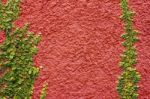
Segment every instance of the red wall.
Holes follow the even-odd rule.
[[[135,27],[139,32],[139,37],[140,41],[136,44],[138,53],[138,61],[137,68],[140,73],[142,78],[140,82],[139,83],[140,90],[139,88],[139,95],[140,93],[139,99],[150,99],[150,8],[149,10],[150,6],[150,0],[130,0],[130,4],[133,9],[136,13],[136,15],[134,19]]]
[[[118,18],[121,14],[119,0],[23,0],[21,5],[22,11],[21,15],[19,19],[16,23],[18,26],[22,26],[25,23],[30,23],[30,30],[36,33],[42,33],[42,39],[38,47],[40,52],[33,58],[36,66],[41,67],[40,74],[39,78],[35,82],[33,99],[39,99],[41,89],[44,82],[48,82],[47,99],[119,99],[116,90],[116,85],[117,77],[121,74],[120,69],[118,65],[120,58],[119,57],[123,50],[121,43],[123,41],[120,36],[123,34],[123,22]],[[137,68],[140,73],[142,78],[139,84],[140,87],[139,92],[140,96],[139,99],[150,99],[150,36],[149,29],[150,31],[150,1],[146,0],[129,0],[131,6],[136,13],[134,20],[135,28],[139,31],[139,35],[140,41],[136,44],[138,51],[138,61]],[[3,39],[2,34],[0,34],[0,41]]]

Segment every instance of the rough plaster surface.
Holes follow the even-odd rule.
[[[30,30],[36,33],[41,33],[42,39],[38,47],[39,51],[38,54],[34,58],[35,65],[41,68],[40,70],[40,74],[35,83],[34,90],[33,99],[39,99],[40,92],[42,87],[45,82],[48,82],[48,86],[47,95],[46,99],[119,99],[116,90],[116,84],[117,78],[121,73],[119,68],[118,63],[120,59],[119,57],[124,48],[120,45],[123,40],[119,37],[123,32],[122,22],[119,18],[121,12],[119,4],[119,0],[23,0],[21,5],[22,11],[21,15],[19,19],[16,23],[19,26],[23,26],[24,23],[30,23]],[[150,10],[147,8],[150,8],[150,1],[146,0],[130,0],[130,5],[137,13],[135,17],[135,28],[139,30],[140,32],[139,36],[140,40],[136,45],[138,50],[138,60],[137,69],[142,74],[142,78],[139,84],[140,88],[139,91],[140,96],[139,99],[150,99],[150,67],[149,69],[150,61],[150,32],[149,34],[150,26]],[[4,34],[0,34],[0,42],[4,41]]]
[[[140,82],[139,83],[139,99],[150,99],[150,31],[149,33],[150,29],[150,1],[148,0],[130,0],[130,4],[133,9],[136,13],[136,15],[134,19],[135,27],[139,32],[139,37],[140,41],[136,44],[138,52],[138,61],[137,68],[141,75],[141,77],[142,77]]]

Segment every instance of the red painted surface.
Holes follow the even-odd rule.
[[[33,99],[39,99],[40,92],[42,87],[45,82],[48,82],[48,86],[47,95],[46,99],[119,99],[116,90],[116,84],[117,78],[120,74],[120,70],[118,64],[120,55],[124,48],[121,45],[122,40],[119,36],[124,32],[121,20],[119,18],[121,12],[119,4],[119,0],[24,0],[21,5],[22,11],[21,15],[19,19],[16,23],[19,26],[23,26],[24,23],[30,23],[30,30],[36,33],[42,33],[42,39],[38,47],[40,52],[34,57],[34,61],[36,66],[41,67],[39,78],[35,82],[34,90]],[[150,36],[149,32],[150,28],[150,10],[148,9],[150,6],[150,1],[146,0],[130,0],[131,7],[137,12],[135,19],[135,28],[139,30],[140,32],[139,36],[140,40],[137,44],[139,62],[137,66],[138,71],[142,74],[142,78],[139,84],[140,87],[139,92],[140,96],[139,99],[150,99],[150,79],[150,67],[149,69],[150,62]],[[0,43],[4,37],[4,35],[0,34]]]
[[[149,11],[150,5],[150,1],[148,0],[129,0],[131,1],[130,4],[133,9],[136,13],[136,15],[134,19],[135,27],[139,32],[139,37],[140,41],[136,44],[138,52],[138,61],[139,61],[137,65],[137,68],[141,75],[141,77],[142,77],[140,82],[139,83],[139,99],[150,99],[150,9]]]

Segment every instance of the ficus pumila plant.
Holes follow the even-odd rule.
[[[138,40],[137,36],[138,32],[137,31],[133,29],[133,16],[134,14],[129,7],[128,2],[128,0],[121,0],[122,15],[121,18],[123,20],[124,24],[125,32],[122,36],[122,37],[125,41],[121,44],[125,47],[125,51],[121,54],[121,58],[120,67],[121,67],[123,71],[118,81],[117,90],[119,94],[121,99],[137,99],[138,97],[138,92],[137,94],[138,88],[137,84],[140,79],[140,75],[137,71],[135,67],[135,66],[137,62],[137,56],[136,49],[134,45]]]
[[[40,98],[41,99],[45,99],[46,97],[48,87],[48,83],[47,82],[43,84],[43,87],[41,91]]]
[[[37,46],[40,40],[40,36],[28,31],[28,25],[23,26],[25,27],[19,28],[14,25],[14,23],[17,19],[19,16],[20,10],[19,6],[20,4],[20,0],[7,0],[6,4],[3,4],[1,0],[0,1],[0,31],[2,31],[6,34],[6,38],[4,42],[0,45],[0,99],[31,99],[33,86],[34,81],[38,74],[39,70],[38,68],[33,65],[33,57],[37,52],[38,51]]]

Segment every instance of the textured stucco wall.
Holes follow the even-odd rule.
[[[118,65],[120,59],[119,57],[123,50],[121,43],[123,41],[120,37],[121,34],[123,34],[123,22],[118,18],[121,14],[121,10],[119,4],[119,0],[23,0],[21,5],[22,11],[21,15],[19,19],[16,23],[19,26],[23,26],[24,23],[30,23],[30,30],[36,33],[42,33],[42,39],[38,47],[39,48],[39,52],[34,58],[35,65],[41,67],[40,75],[35,84],[33,99],[39,99],[40,91],[44,82],[48,82],[47,99],[119,99],[116,90],[116,85],[117,77],[120,75],[121,71]],[[139,35],[140,41],[136,44],[138,51],[138,60],[137,69],[142,74],[142,78],[139,84],[140,87],[139,92],[140,96],[139,99],[150,99],[150,58],[150,32],[149,34],[150,26],[150,0],[130,0],[130,5],[136,13],[134,20],[135,28],[139,30]],[[0,33],[0,42],[4,41],[4,35]]]
[[[136,15],[134,19],[135,27],[139,32],[139,37],[140,41],[136,44],[138,53],[138,61],[137,68],[141,75],[141,77],[142,77],[140,82],[139,83],[139,88],[140,86],[139,93],[139,99],[150,99],[150,30],[149,32],[150,28],[150,0],[129,0],[130,2],[130,4],[133,9],[136,13]]]

